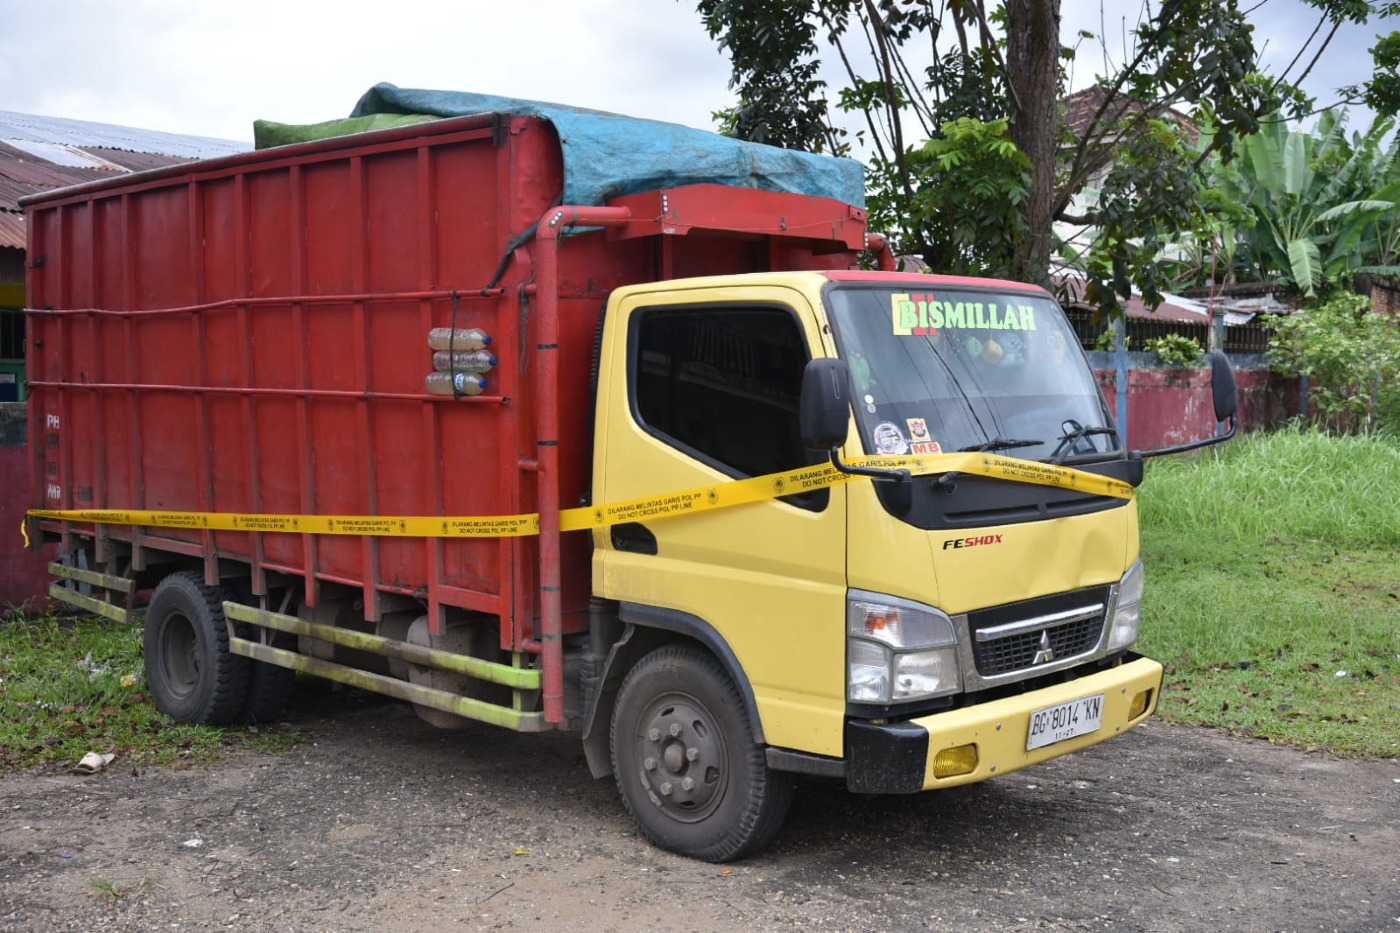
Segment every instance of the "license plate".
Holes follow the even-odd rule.
[[[1031,714],[1027,746],[1029,751],[1075,737],[1095,732],[1101,727],[1105,694],[1097,694],[1038,710]]]

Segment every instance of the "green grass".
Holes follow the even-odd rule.
[[[111,769],[139,764],[173,764],[185,759],[209,760],[231,746],[280,747],[293,739],[277,727],[220,729],[173,722],[158,711],[144,688],[140,626],[122,625],[92,615],[75,618],[19,617],[0,623],[0,773],[16,768],[46,765],[69,769],[88,752],[115,753]]]
[[[1232,440],[1219,454],[1151,463],[1141,494],[1143,553],[1148,572],[1141,650],[1167,664],[1168,672],[1159,712],[1164,719],[1208,725],[1269,740],[1351,756],[1400,756],[1400,463],[1400,442],[1393,438],[1334,438],[1302,430]]]

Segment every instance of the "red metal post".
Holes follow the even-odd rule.
[[[563,674],[558,465],[559,306],[558,247],[563,231],[574,226],[615,226],[631,221],[631,212],[625,208],[562,206],[546,211],[536,226],[538,326],[535,402],[538,450],[539,570],[544,715],[546,722],[557,723],[563,720]]]

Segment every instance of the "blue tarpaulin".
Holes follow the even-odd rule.
[[[739,140],[685,126],[548,103],[465,92],[406,89],[382,82],[369,90],[356,105],[350,116],[363,117],[375,114],[427,114],[446,117],[494,113],[518,114],[542,118],[553,124],[562,144],[565,173],[563,204],[600,205],[612,197],[685,184],[714,183],[831,198],[856,206],[864,206],[863,168],[857,161],[783,149]]]

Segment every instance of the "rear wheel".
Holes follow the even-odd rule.
[[[780,828],[791,800],[792,775],[768,769],[763,747],[756,742],[739,693],[716,659],[695,647],[672,645],[650,652],[629,672],[620,689],[614,710],[611,733],[613,769],[621,796],[643,833],[659,847],[711,862],[731,861],[755,852],[767,844]]]
[[[220,725],[234,721],[243,711],[247,695],[248,661],[229,652],[227,623],[221,606],[226,595],[221,587],[204,585],[200,574],[187,572],[169,575],[157,585],[145,614],[143,645],[147,681],[157,708],[177,720],[194,723]]]
[[[243,722],[261,723],[276,721],[283,715],[294,691],[297,672],[293,669],[253,660],[249,665],[248,686],[244,706],[239,717]],[[295,636],[282,635],[273,639],[271,646],[293,651],[296,646]]]

